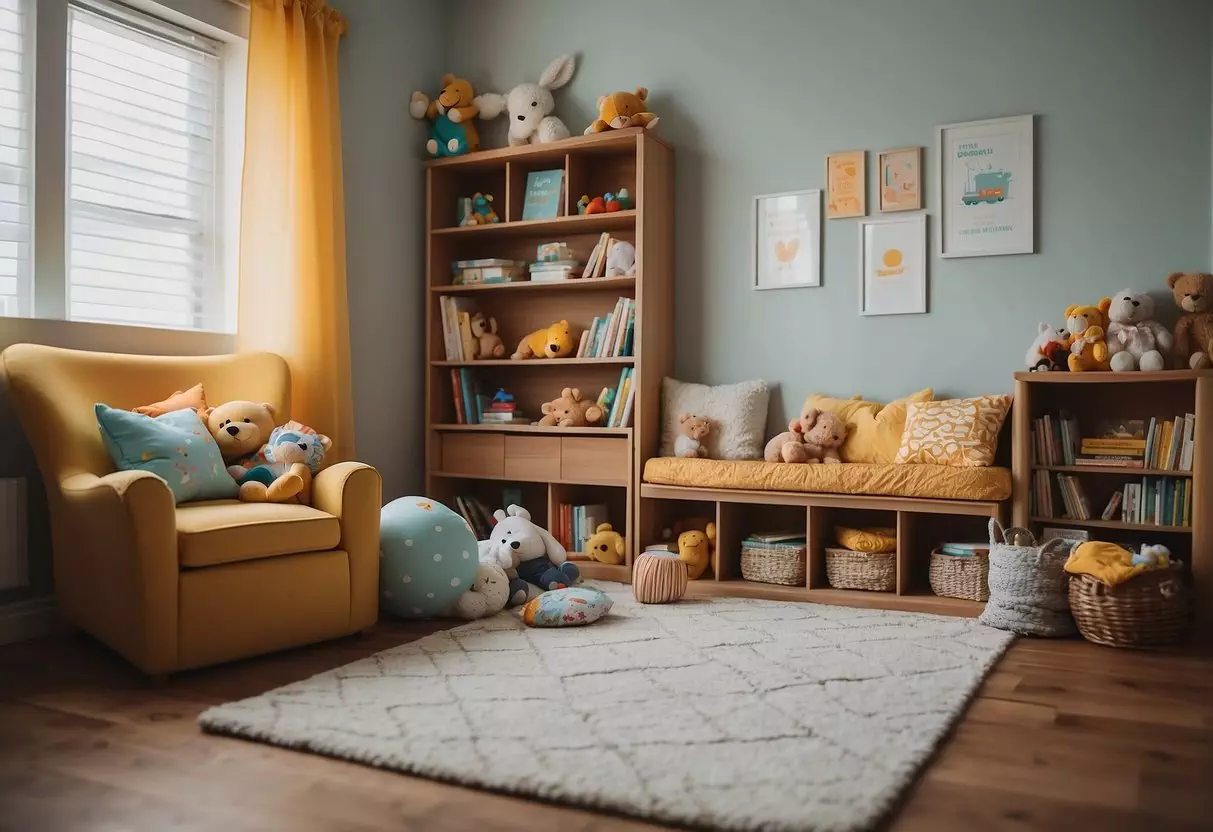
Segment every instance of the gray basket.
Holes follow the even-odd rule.
[[[1055,539],[1040,546],[1028,530],[1016,528],[1004,530],[996,520],[991,518],[989,526],[991,546],[989,556],[989,600],[979,620],[982,624],[1024,635],[1047,637],[1063,637],[1077,634],[1077,628],[1071,615],[1066,586],[1064,566],[1072,546],[1070,541]],[[1006,542],[1010,533],[1014,533],[1017,545]]]

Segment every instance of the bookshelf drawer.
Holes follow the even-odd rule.
[[[504,439],[504,476],[509,479],[547,481],[559,479],[561,472],[561,437],[514,436],[506,435]]]
[[[626,485],[629,477],[629,461],[628,438],[590,437],[563,437],[561,441],[560,463],[562,480],[576,482],[595,482]]]
[[[504,468],[504,449],[503,434],[491,434],[447,433],[442,435],[442,470],[447,473],[486,477],[502,477]]]

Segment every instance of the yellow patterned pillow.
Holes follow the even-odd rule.
[[[1011,405],[1011,395],[997,395],[916,403],[909,403],[906,425],[895,462],[947,465],[962,467],[984,467],[993,464],[1000,430]]]

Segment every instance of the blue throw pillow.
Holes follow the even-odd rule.
[[[218,446],[196,412],[192,410],[174,411],[154,418],[97,403],[94,409],[103,440],[114,465],[121,470],[146,470],[158,476],[166,482],[173,493],[177,504],[192,500],[236,498],[239,486],[228,473]]]

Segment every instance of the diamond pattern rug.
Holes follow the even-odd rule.
[[[684,825],[737,829],[850,830],[871,826],[893,805],[1014,637],[967,619],[753,599],[695,599],[669,605],[638,605],[625,585],[598,583],[616,602],[610,616],[586,628],[530,629],[511,611],[429,636],[253,698],[208,709],[199,719],[204,729],[447,781]]]

